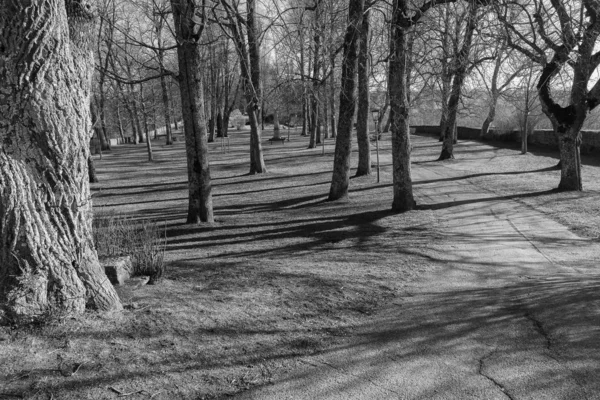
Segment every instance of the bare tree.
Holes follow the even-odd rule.
[[[358,147],[358,163],[356,176],[371,175],[371,154],[368,124],[370,118],[369,101],[369,79],[370,75],[369,50],[370,20],[370,4],[365,4],[365,8],[361,25],[359,51],[358,58],[358,95],[359,99],[358,104],[356,128]]]
[[[328,198],[330,201],[347,197],[348,193],[351,147],[351,135],[356,105],[356,95],[358,60],[358,47],[365,0],[350,0],[348,24],[344,41],[342,69],[342,88],[340,94],[340,103],[332,181]]]
[[[193,0],[171,0],[177,43],[177,49],[179,69],[179,82],[185,134],[189,190],[187,223],[214,222],[212,199],[212,191],[208,155],[208,146],[206,120],[204,108],[204,93],[201,72],[201,54],[199,44],[206,21],[206,7],[204,1],[200,6]]]
[[[239,3],[235,0],[220,0],[228,19],[228,24],[222,24],[231,31],[231,36],[236,46],[240,60],[241,73],[246,101],[246,111],[249,115],[251,131],[250,142],[250,174],[267,172],[264,161],[261,140],[261,129],[260,125],[262,98],[262,88],[260,76],[260,62],[259,35],[256,20],[255,0],[246,0],[246,18],[239,12]]]
[[[537,90],[543,111],[551,121],[558,138],[561,162],[561,177],[558,190],[582,190],[581,164],[580,155],[581,135],[580,131],[589,112],[600,104],[600,80],[589,87],[593,76],[600,64],[600,53],[597,49],[600,32],[600,0],[588,0],[574,3],[569,0],[554,0],[550,2],[539,0],[506,0],[501,2],[502,8],[498,9],[499,18],[505,25],[510,45],[543,67],[538,81]],[[569,98],[565,105],[561,105],[552,92],[552,88],[565,83],[568,77],[571,83]]]

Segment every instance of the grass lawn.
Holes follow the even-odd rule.
[[[431,242],[443,240],[435,207],[401,214],[391,214],[392,186],[389,136],[381,144],[381,183],[377,185],[375,175],[352,179],[350,199],[339,202],[326,202],[331,177],[334,141],[327,139],[325,149],[306,149],[309,140],[292,131],[291,142],[268,144],[269,130],[263,133],[267,174],[249,175],[248,131],[231,131],[230,151],[222,151],[220,142],[210,144],[215,224],[194,226],[184,225],[187,207],[185,153],[181,135],[173,147],[154,142],[154,162],[148,163],[144,145],[121,145],[95,162],[100,182],[91,186],[96,212],[159,221],[167,226],[166,277],[157,285],[118,288],[126,311],[108,315],[89,313],[80,317],[57,320],[45,326],[0,328],[0,398],[65,399],[113,399],[128,393],[130,399],[217,399],[278,378],[298,364],[298,356],[316,353],[345,340],[357,325],[366,323],[383,305],[400,301],[420,275],[438,266],[428,256]],[[560,172],[551,169],[557,162],[555,153],[538,151],[522,156],[517,148],[495,148],[475,142],[461,142],[456,149],[456,160],[435,163],[441,147],[434,137],[415,136],[412,168],[434,168],[454,179],[465,179],[500,196],[523,202],[564,223],[583,236],[600,237],[600,169],[594,157],[585,157],[583,193],[556,193]],[[415,195],[419,204],[419,180],[415,180]]]

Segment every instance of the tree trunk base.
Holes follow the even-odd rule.
[[[561,170],[562,168],[562,161],[559,161],[555,167],[553,168],[556,170]]]
[[[437,161],[440,161],[450,159],[454,159],[454,158],[453,154],[445,149],[443,149]]]
[[[398,198],[394,199],[392,206],[392,211],[394,212],[401,213],[413,210],[416,206],[416,202],[412,197],[410,198]]]
[[[567,180],[561,180],[557,189],[557,191],[563,192],[570,191],[583,191],[582,187],[576,182],[574,180],[570,180],[566,181]]]

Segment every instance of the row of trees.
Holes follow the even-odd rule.
[[[442,159],[453,158],[456,122],[467,78],[477,73],[489,92],[489,112],[482,129],[490,129],[498,99],[524,83],[535,87],[541,107],[558,134],[561,162],[560,190],[581,190],[580,131],[589,113],[600,103],[600,84],[594,78],[600,59],[596,46],[600,32],[600,0],[405,0],[381,1],[349,0],[348,5],[332,0],[275,1],[259,4],[257,0],[175,0],[129,1],[104,0],[97,10],[89,0],[35,0],[24,5],[10,0],[0,0],[0,232],[0,298],[10,315],[37,315],[51,306],[80,313],[87,304],[102,309],[120,308],[119,300],[101,270],[91,239],[89,190],[87,180],[92,115],[97,134],[106,147],[111,125],[124,137],[128,125],[134,139],[147,142],[149,158],[153,157],[148,127],[162,125],[154,119],[161,114],[168,144],[172,142],[171,121],[183,120],[189,185],[187,223],[213,222],[208,143],[215,135],[226,135],[230,111],[242,105],[250,119],[250,173],[267,173],[261,146],[262,124],[267,108],[271,107],[276,133],[281,109],[299,105],[303,134],[309,135],[311,148],[324,137],[335,136],[336,143],[330,201],[348,196],[352,123],[356,117],[359,154],[357,174],[370,174],[370,154],[367,124],[370,94],[386,114],[392,138],[393,178],[393,210],[401,212],[415,208],[411,177],[409,121],[411,107],[425,93],[441,93]],[[90,82],[95,64],[94,93]]]

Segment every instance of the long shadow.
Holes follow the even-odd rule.
[[[465,200],[454,201],[432,204],[417,205],[416,209],[421,210],[436,210],[449,208],[463,205],[470,204],[489,202],[494,202],[504,200],[513,200],[522,198],[535,197],[556,193],[559,191],[556,189],[547,190],[538,192],[525,193],[512,195],[500,196],[486,198],[482,198]]]
[[[453,177],[437,179],[429,180],[417,181],[413,182],[413,185],[421,185],[439,182],[455,181],[459,180],[468,179],[486,176],[509,175],[516,175],[533,173],[553,171],[557,169],[554,167],[548,167],[535,170],[521,171],[504,172],[492,173],[480,173]]]
[[[166,185],[187,185],[187,181],[176,181],[174,182],[166,182],[147,184],[131,185],[127,185],[117,186],[119,185],[111,186],[103,186],[102,183],[96,184],[99,186],[93,186],[92,190],[95,191],[123,190],[138,189],[160,187]],[[145,193],[144,191],[140,191],[139,193]],[[139,192],[132,192],[137,193]]]
[[[319,182],[310,184],[306,184],[289,186],[277,186],[261,189],[245,191],[239,191],[223,193],[214,193],[212,197],[228,196],[237,195],[235,196],[241,195],[266,192],[279,190],[283,190],[301,188],[319,186],[331,183],[328,181],[324,182]]]
[[[376,221],[385,217],[395,215],[391,210],[379,210],[338,217],[332,220],[309,223],[303,221],[298,225],[277,228],[260,231],[240,232],[234,232],[230,234],[214,235],[203,238],[189,240],[189,239],[170,241],[167,246],[168,250],[177,250],[194,249],[206,247],[211,247],[216,243],[238,244],[251,242],[258,243],[264,242],[275,244],[266,249],[257,245],[255,250],[240,251],[234,254],[230,253],[214,256],[222,257],[263,255],[267,253],[290,254],[297,252],[306,251],[327,244],[337,243],[347,239],[358,240],[357,249],[362,248],[363,244],[367,243],[370,237],[376,236],[385,232],[386,228],[376,225]],[[309,238],[313,240],[307,240],[297,244],[285,244],[286,240],[300,237]],[[340,230],[344,228],[354,228],[351,230]],[[282,243],[279,247],[276,243]]]
[[[513,398],[512,393],[531,398],[541,398],[549,392],[557,396],[565,386],[576,384],[575,390],[559,398],[588,399],[587,393],[598,393],[597,377],[600,372],[600,343],[597,339],[597,327],[600,322],[600,316],[597,310],[590,308],[589,304],[600,301],[600,280],[599,276],[587,277],[560,276],[549,280],[543,278],[511,283],[500,287],[420,293],[417,299],[392,308],[374,320],[366,321],[358,330],[362,332],[355,339],[320,352],[313,367],[281,379],[279,383],[285,383],[287,393],[303,393],[316,398],[339,397],[356,387],[383,384],[390,379],[390,371],[398,371],[398,364],[406,374],[405,379],[420,379],[427,365],[434,365],[440,359],[459,363],[461,358],[475,367],[470,371],[440,374],[421,388],[421,392],[396,392],[394,398],[412,398],[417,399],[440,398],[440,393],[446,393],[449,398],[457,398],[457,382],[468,384],[468,380],[478,376],[477,365],[483,382],[487,379],[481,368],[484,362],[514,377],[497,390],[500,395]],[[541,354],[557,361],[550,372],[545,361],[523,357],[525,351]],[[342,373],[331,379],[332,372],[339,368]]]

